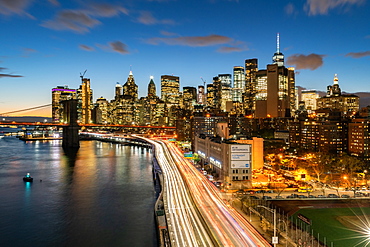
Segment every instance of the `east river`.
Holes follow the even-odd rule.
[[[95,141],[81,141],[81,146],[76,155],[65,155],[60,141],[36,142],[24,142],[14,137],[5,137],[0,140],[0,246],[7,246],[110,246],[135,246],[144,247],[157,246],[154,215],[155,192],[152,173],[152,152],[147,149]],[[26,183],[21,179],[28,171],[35,180],[31,183]]]

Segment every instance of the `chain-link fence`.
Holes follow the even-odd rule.
[[[321,236],[311,228],[311,221],[303,216],[295,218],[286,214],[279,208],[275,207],[271,202],[267,200],[245,198],[241,200],[241,208],[247,217],[253,218],[258,218],[257,222],[252,222],[252,225],[258,224],[258,227],[262,229],[271,239],[275,228],[280,240],[279,246],[284,246],[291,247],[289,246],[304,247],[334,247],[332,242],[328,243],[327,244],[325,236]]]

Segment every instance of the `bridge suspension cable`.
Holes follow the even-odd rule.
[[[26,111],[37,109],[47,107],[53,105],[51,104],[45,104],[47,105],[43,105],[29,108],[19,110],[13,111],[8,112],[0,113],[0,115],[4,115],[14,113]]]

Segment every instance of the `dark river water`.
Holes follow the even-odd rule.
[[[61,141],[35,142],[24,142],[14,137],[5,137],[0,140],[0,246],[144,246],[157,246],[154,215],[155,192],[153,183],[151,150],[137,147],[124,146],[96,141],[81,141],[81,146],[76,155],[65,155],[61,146]],[[22,178],[28,171],[35,180],[31,183],[24,182]]]

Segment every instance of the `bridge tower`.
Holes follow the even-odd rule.
[[[67,100],[60,102],[63,106],[63,117],[64,123],[67,123],[68,125],[63,127],[63,141],[62,145],[64,149],[77,149],[80,147],[79,140],[79,128],[80,128],[77,122],[78,116],[77,112],[77,108],[78,100],[74,99],[70,99],[72,100]]]

